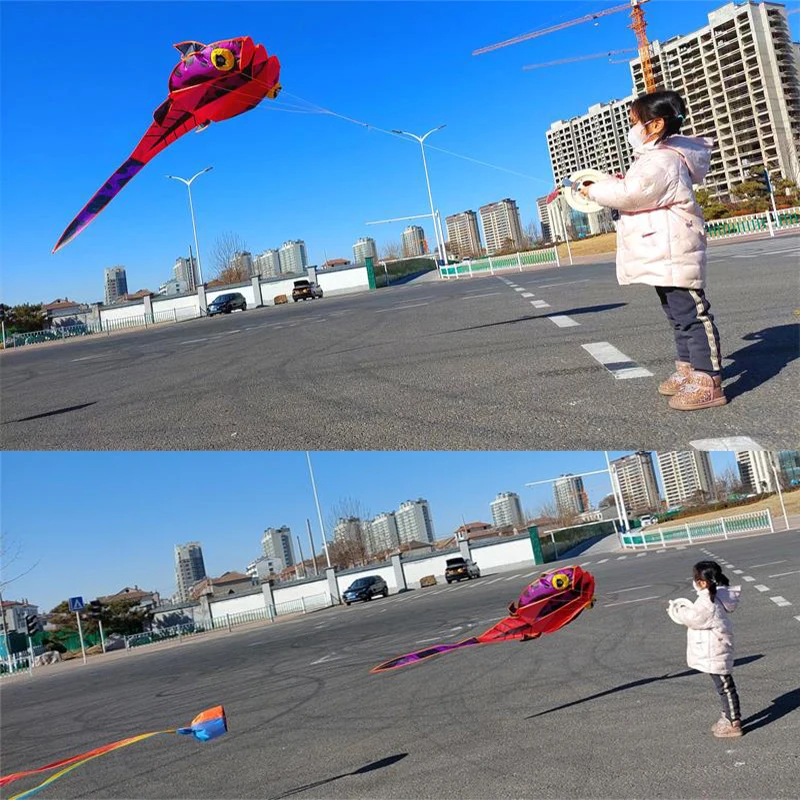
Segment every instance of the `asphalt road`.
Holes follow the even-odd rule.
[[[650,287],[618,287],[611,262],[445,282],[425,282],[366,294],[256,310],[133,333],[5,353],[2,358],[2,444],[4,449],[681,449],[701,440],[745,435],[769,450],[798,446],[798,384],[797,275],[799,236],[712,247],[708,293],[721,330],[729,406],[693,413],[671,411],[656,391],[657,383],[673,370],[674,353],[671,332]],[[620,351],[611,361],[625,360],[653,375],[618,379],[585,348],[605,342]],[[724,444],[710,444],[702,449],[725,449]]]
[[[297,620],[191,641],[178,646],[61,669],[2,684],[3,773],[41,764],[135,733],[186,724],[200,709],[223,702],[229,717],[229,735],[205,745],[180,737],[155,738],[91,762],[63,779],[49,793],[53,797],[174,798],[455,798],[674,797],[796,798],[800,720],[797,656],[800,649],[800,534],[796,531],[641,554],[596,553],[577,560],[597,577],[597,605],[561,631],[537,641],[471,648],[381,676],[368,673],[380,661],[436,641],[451,642],[491,626],[537,570],[499,573],[449,587],[432,587],[355,606],[322,611]],[[709,729],[719,716],[718,698],[708,677],[686,669],[685,630],[671,623],[665,612],[668,598],[692,596],[691,564],[711,554],[727,562],[726,571],[744,586],[741,604],[734,616],[737,639],[737,679],[747,734],[739,740],[714,740]]]

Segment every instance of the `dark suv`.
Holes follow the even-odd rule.
[[[459,581],[466,578],[480,578],[480,568],[470,559],[465,559],[461,557],[447,559],[446,564],[445,577],[448,584],[454,581]]]
[[[388,587],[384,579],[378,576],[367,576],[355,580],[343,593],[343,600],[348,607],[352,602],[361,600],[368,601],[374,597],[380,595],[387,598],[389,593]]]
[[[217,314],[228,313],[238,309],[244,311],[247,307],[245,299],[243,295],[239,293],[227,293],[218,296],[208,305],[207,312],[207,316],[213,316]]]
[[[294,287],[292,293],[292,297],[293,301],[319,298],[323,298],[323,290],[317,284],[306,279],[302,279],[294,282]]]

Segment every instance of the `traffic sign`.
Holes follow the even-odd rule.
[[[73,612],[77,612],[81,611],[84,607],[83,597],[75,597],[69,598],[69,610]]]

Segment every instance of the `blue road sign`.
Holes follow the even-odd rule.
[[[82,597],[78,596],[78,597],[69,598],[69,607],[70,611],[75,612],[81,611],[84,607],[84,603]]]

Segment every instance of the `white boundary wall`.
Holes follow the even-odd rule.
[[[327,580],[324,576],[318,580],[308,581],[286,586],[274,587],[272,591],[274,604],[279,606],[279,604],[311,597],[325,593],[330,602],[330,593],[328,587]],[[262,608],[263,607],[263,594],[262,596]]]
[[[211,601],[210,606],[213,620],[218,620],[222,619],[226,616],[252,611],[262,611],[266,610],[266,606],[263,592],[259,591],[246,595],[235,595],[228,598],[218,598]]]

